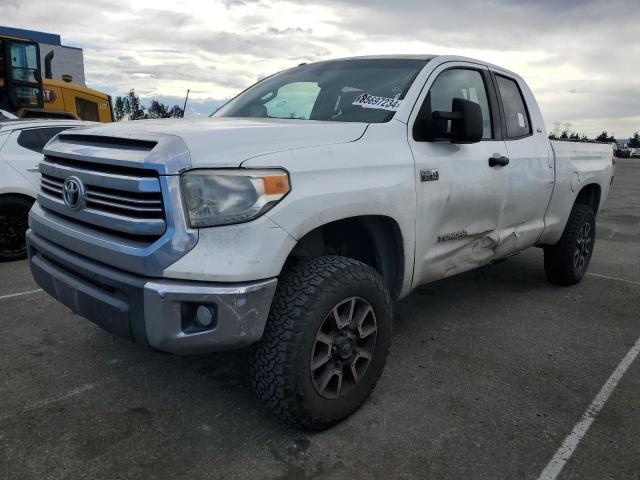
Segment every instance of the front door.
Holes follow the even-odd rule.
[[[500,224],[504,203],[506,184],[505,169],[490,166],[489,157],[502,158],[507,154],[504,142],[501,137],[497,103],[488,69],[484,66],[459,62],[440,65],[432,74],[421,96],[409,122],[409,141],[415,160],[417,194],[416,249],[414,275],[414,286],[462,272],[489,262],[494,258],[494,251],[500,241]],[[421,118],[433,118],[433,111],[451,111],[453,98],[460,98],[478,103],[482,111],[484,127],[483,141],[471,144],[456,144],[446,141],[421,141],[413,128],[420,129]]]

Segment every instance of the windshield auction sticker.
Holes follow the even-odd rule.
[[[397,100],[392,98],[388,98],[376,96],[364,93],[357,97],[351,105],[359,106],[366,108],[378,109],[392,111],[397,111],[400,107],[402,103],[402,100]]]

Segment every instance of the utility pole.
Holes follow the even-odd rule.
[[[190,90],[188,88],[187,92],[183,107],[182,118],[184,118],[185,113],[188,99]]]

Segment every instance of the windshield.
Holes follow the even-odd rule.
[[[214,117],[236,117],[269,118],[349,122],[382,123],[390,120],[401,105],[406,93],[419,72],[426,64],[428,60],[398,59],[354,59],[352,60],[332,61],[300,66],[274,75],[254,85],[232,100],[215,113]]]

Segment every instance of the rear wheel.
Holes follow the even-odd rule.
[[[556,245],[544,247],[544,265],[547,278],[551,283],[567,286],[577,284],[584,276],[588,267],[592,254],[595,241],[595,214],[588,205],[575,204],[562,237]]]
[[[379,274],[369,266],[353,259],[335,256],[325,256],[298,263],[282,275],[274,300],[262,340],[254,348],[252,365],[253,381],[258,395],[268,408],[284,421],[295,426],[317,430],[327,428],[352,414],[366,399],[374,388],[382,372],[390,345],[392,316],[390,296]]]
[[[25,237],[28,226],[28,213],[34,201],[22,197],[6,196],[0,198],[0,261],[10,261],[20,259],[26,257],[26,241]]]

